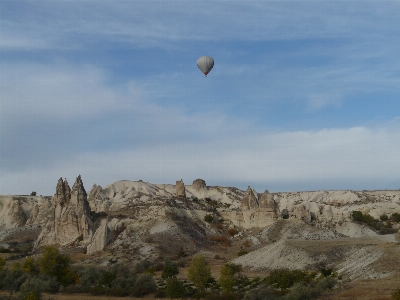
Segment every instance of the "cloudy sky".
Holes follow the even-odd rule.
[[[337,189],[400,189],[400,1],[155,1],[10,1],[0,0],[0,59],[1,135],[0,194],[28,194],[32,191],[45,195],[53,195],[58,178],[65,177],[71,184],[80,173],[87,191],[94,183],[104,186],[119,180],[142,180],[154,183],[174,183],[182,178],[186,185],[200,177],[209,185],[235,186],[245,190],[249,185],[261,192]],[[203,55],[211,55],[216,65],[207,78],[197,69],[196,60]]]

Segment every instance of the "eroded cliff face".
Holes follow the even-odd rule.
[[[57,182],[56,192],[52,199],[51,204],[50,213],[47,214],[48,218],[46,223],[43,227],[42,231],[35,244],[36,247],[44,245],[53,244],[57,243],[62,245],[66,245],[77,241],[85,243],[89,242],[91,240],[93,233],[93,223],[90,217],[90,208],[87,199],[87,194],[84,188],[80,175],[79,174],[71,190],[66,179],[64,182],[61,177]]]
[[[35,244],[36,247],[51,244],[69,245],[73,243],[87,248],[89,254],[100,251],[115,243],[116,235],[122,228],[129,227],[132,233],[131,245],[140,248],[144,241],[142,237],[152,235],[154,231],[158,234],[178,230],[181,239],[190,244],[190,237],[197,236],[200,240],[205,239],[208,234],[224,234],[216,232],[204,219],[205,215],[212,214],[215,220],[223,220],[224,226],[236,226],[243,229],[258,228],[265,228],[281,220],[298,221],[319,228],[327,228],[345,236],[363,236],[372,234],[370,229],[365,230],[351,221],[351,212],[357,209],[378,219],[382,214],[400,213],[400,191],[330,191],[271,193],[267,190],[262,193],[258,193],[250,187],[245,191],[233,187],[207,186],[205,180],[197,179],[190,185],[185,185],[181,179],[174,184],[153,184],[141,181],[118,181],[105,187],[94,185],[88,196],[79,175],[71,189],[67,181],[59,178],[54,197],[8,196],[0,196],[0,231],[9,230],[26,226],[39,226],[43,229]],[[174,218],[184,218],[183,224],[193,226],[182,231],[177,229]],[[191,233],[181,233],[186,230]]]

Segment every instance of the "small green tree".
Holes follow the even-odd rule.
[[[29,257],[25,259],[22,265],[22,270],[26,273],[30,275],[38,275],[40,271],[40,267],[38,263],[31,257]]]
[[[208,222],[209,223],[213,222],[214,218],[213,217],[211,214],[209,214],[204,217],[204,221]]]
[[[2,258],[0,256],[0,272],[3,270],[6,263],[6,261]]]
[[[117,276],[116,277],[116,272],[115,272],[104,270],[101,274],[99,282],[100,285],[109,287],[110,289],[112,285],[114,280],[115,280]]]
[[[167,259],[165,262],[164,268],[163,268],[161,276],[162,279],[165,280],[169,278],[171,278],[179,274],[179,270],[176,264],[171,261],[172,260]]]
[[[175,277],[169,278],[166,280],[166,284],[165,291],[167,297],[172,298],[180,298],[185,296],[186,292],[186,290],[184,284],[174,276]]]
[[[188,279],[193,282],[196,288],[200,290],[204,290],[205,289],[208,282],[212,279],[210,266],[208,265],[207,264],[204,258],[201,254],[196,254],[198,255],[193,256],[192,261],[188,268]]]
[[[43,290],[42,281],[38,278],[30,277],[29,276],[21,286],[20,289],[20,294],[19,296],[21,300],[38,300],[42,299],[42,298],[41,294]]]
[[[57,280],[59,282],[65,287],[77,281],[77,274],[72,271],[71,266],[71,261],[69,256],[61,254],[58,249],[53,246],[47,246],[44,250],[43,257],[41,257],[39,261],[40,267],[40,273],[51,277],[55,277]]]
[[[133,295],[137,297],[141,297],[145,295],[149,294],[155,291],[156,289],[156,284],[154,280],[153,275],[149,273],[144,273],[139,276],[136,281],[133,290]]]
[[[239,273],[241,271],[241,267],[242,266],[233,264],[226,263],[222,265],[220,272],[220,277],[218,281],[219,285],[220,283],[221,289],[225,292],[233,292],[233,290],[237,283],[237,278],[236,280],[235,274]]]
[[[386,214],[382,214],[380,217],[380,220],[383,221],[387,221],[389,218]]]

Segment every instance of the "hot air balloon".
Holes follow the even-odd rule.
[[[200,70],[205,74],[206,77],[209,72],[210,72],[214,65],[214,61],[212,57],[208,56],[201,56],[197,61],[197,65]]]

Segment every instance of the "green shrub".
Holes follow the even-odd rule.
[[[293,287],[288,294],[285,295],[283,299],[286,300],[302,300],[317,299],[320,295],[322,291],[318,288],[310,286],[305,285],[301,282],[296,282]]]
[[[212,223],[214,219],[214,217],[210,214],[204,216],[204,221],[210,223]]]
[[[5,248],[1,246],[0,247],[0,253],[10,253],[10,249],[9,248]]]
[[[393,292],[391,296],[392,296],[392,299],[396,300],[400,300],[400,288],[397,289],[397,290]]]
[[[274,290],[265,284],[262,285],[249,291],[245,293],[243,300],[267,300],[265,299],[272,300],[276,300],[280,297],[276,295]]]
[[[107,287],[111,288],[113,282],[116,278],[116,273],[111,271],[103,270],[100,277],[99,284],[103,286],[107,286]]]
[[[3,288],[1,289],[7,291],[11,294],[19,290],[21,286],[25,281],[28,277],[28,275],[22,271],[23,270],[19,268],[11,269],[6,268],[1,272],[0,277],[0,286]]]
[[[394,213],[390,216],[392,217],[390,218],[392,222],[394,222],[399,223],[400,221],[400,213]]]
[[[25,280],[25,282],[21,285],[20,289],[20,293],[19,297],[23,300],[27,299],[31,300],[35,299],[39,300],[42,299],[41,294],[43,290],[42,281],[38,278],[30,277]]]
[[[193,256],[192,261],[188,268],[188,279],[200,290],[204,290],[206,287],[208,282],[212,279],[210,266],[208,265],[207,264],[204,258],[201,254],[196,254],[198,255]]]
[[[39,259],[40,269],[40,273],[46,275],[50,277],[54,277],[65,287],[79,280],[79,278],[76,273],[73,272],[71,268],[71,261],[69,256],[60,253],[56,247],[52,246],[46,246],[44,250],[43,256]]]
[[[145,273],[140,275],[137,279],[133,288],[133,295],[136,297],[141,297],[151,293],[155,291],[156,289],[156,284],[152,275],[148,273]]]
[[[380,216],[380,220],[382,221],[386,221],[390,218],[385,214],[384,214]]]
[[[173,278],[168,278],[166,282],[165,293],[167,297],[172,298],[180,298],[185,296],[186,292],[186,290],[184,284],[179,280],[175,277],[171,277]]]
[[[137,263],[134,270],[135,273],[140,274],[144,272],[152,265],[151,262],[145,259]]]
[[[291,287],[296,283],[301,282],[307,283],[310,282],[310,278],[307,272],[305,271],[299,270],[277,269],[272,271],[271,272],[266,278],[265,277],[266,282],[273,286],[273,287],[283,289],[287,289]]]
[[[171,278],[179,274],[179,270],[176,264],[171,261],[172,260],[167,259],[165,262],[165,264],[163,270],[161,274],[161,278],[165,280],[169,278]]]
[[[248,253],[246,250],[243,249],[239,251],[237,255],[240,256],[244,255]]]

